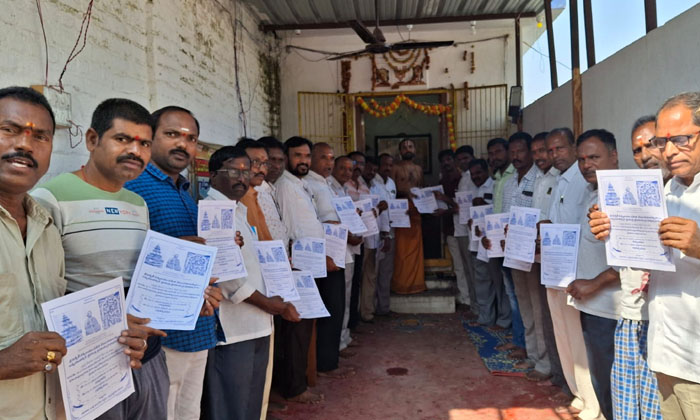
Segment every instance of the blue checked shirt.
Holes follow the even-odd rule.
[[[180,176],[179,186],[168,176],[150,162],[143,173],[136,179],[125,184],[126,188],[138,194],[146,201],[149,211],[151,230],[174,237],[191,236],[197,236],[197,205],[188,192],[190,184],[184,177]],[[169,348],[184,352],[195,352],[214,348],[218,341],[225,341],[223,331],[219,324],[217,315],[211,316],[199,316],[195,329],[191,331],[177,331],[167,330],[168,337],[162,339],[162,344]]]

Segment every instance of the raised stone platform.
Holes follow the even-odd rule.
[[[456,310],[456,283],[454,277],[443,273],[432,273],[426,273],[426,287],[429,289],[425,292],[409,295],[401,295],[392,293],[390,307],[392,312],[409,314],[431,313],[435,314],[444,313],[454,313]]]

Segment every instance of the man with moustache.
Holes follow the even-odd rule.
[[[531,381],[538,382],[549,379],[552,385],[559,387],[563,390],[551,398],[555,401],[562,404],[571,401],[571,395],[563,375],[555,340],[551,316],[547,302],[546,288],[540,284],[540,260],[539,251],[536,251],[535,260],[528,275],[537,280],[537,291],[539,295],[541,319],[535,318],[535,326],[539,322],[549,365],[549,375],[545,369],[534,369],[526,373],[526,378]],[[534,136],[530,148],[533,160],[542,174],[535,180],[532,203],[532,207],[540,210],[539,221],[548,219],[549,209],[551,205],[552,192],[556,184],[559,171],[553,166],[546,147],[546,138],[549,132],[541,132]]]
[[[669,217],[661,222],[659,231],[662,244],[673,248],[676,272],[651,271],[649,286],[649,318],[648,363],[658,382],[660,409],[663,419],[699,419],[700,408],[697,398],[700,393],[700,373],[697,362],[700,337],[696,332],[698,299],[698,261],[700,257],[700,234],[697,227],[700,220],[700,209],[697,196],[698,176],[700,172],[700,148],[697,143],[700,130],[700,92],[685,92],[670,98],[662,105],[656,116],[655,136],[650,140],[651,145],[659,149],[665,165],[673,177],[664,187]],[[591,224],[599,239],[607,238],[611,229],[610,222],[603,214],[598,220],[599,226]]]
[[[96,106],[89,129],[84,138],[90,155],[87,163],[79,170],[57,176],[32,192],[33,196],[48,209],[60,233],[66,256],[66,276],[69,291],[78,291],[121,276],[127,289],[149,225],[147,205],[142,198],[124,188],[125,182],[138,178],[151,156],[152,134],[152,120],[148,110],[128,99],[109,99]],[[166,336],[164,332],[147,327],[148,319],[137,318],[127,314],[127,321],[134,334],[124,340],[129,340],[133,359],[137,352],[142,362],[132,364],[143,368],[134,372],[135,393],[103,414],[99,419],[126,419],[138,417],[163,418],[167,415],[168,373],[164,354],[161,350],[160,337]]]
[[[403,138],[399,144],[399,152],[402,160],[394,164],[393,180],[395,180],[397,189],[397,198],[404,198],[409,199],[409,215],[411,228],[396,228],[395,233],[395,240],[396,248],[394,262],[394,271],[391,290],[399,294],[414,294],[426,291],[425,280],[421,215],[413,204],[411,188],[422,186],[423,178],[423,171],[421,167],[413,162],[416,155],[416,149],[414,141],[409,138]]]
[[[65,341],[57,332],[46,332],[40,304],[63,296],[66,288],[64,258],[59,232],[53,224],[49,213],[27,193],[49,169],[55,127],[54,114],[47,100],[37,92],[27,87],[7,87],[0,90],[0,244],[0,280],[3,285],[3,297],[0,306],[0,412],[9,418],[27,420],[53,419],[56,413],[56,397],[60,394],[56,375],[52,374],[67,352]]]
[[[293,304],[276,297],[268,298],[254,244],[255,240],[272,240],[260,210],[250,210],[246,202],[257,208],[257,202],[254,195],[247,199],[253,183],[263,182],[267,159],[264,147],[254,140],[243,139],[235,146],[225,146],[215,152],[209,160],[211,187],[206,200],[237,200],[235,219],[244,244],[241,251],[248,274],[245,278],[219,283],[224,295],[220,308],[220,321],[227,340],[209,351],[202,402],[202,419],[260,419],[265,398],[266,374],[270,363],[272,316],[277,315],[290,322],[299,322],[300,318]],[[251,217],[250,212],[258,213]]]
[[[610,378],[614,355],[614,342],[616,325],[620,315],[620,300],[621,296],[620,277],[617,270],[607,266],[606,259],[605,244],[597,240],[587,227],[588,223],[587,214],[582,214],[579,221],[582,226],[578,254],[576,279],[567,286],[566,291],[573,299],[573,306],[580,311],[580,318],[593,387],[603,415],[608,419],[613,418]],[[584,204],[585,209],[598,203],[598,190],[596,170],[618,169],[618,162],[615,137],[609,131],[599,129],[585,131],[577,140],[578,165],[584,178],[588,182]]]
[[[647,283],[650,274],[646,271],[623,266],[620,270],[621,296],[621,317],[618,321],[615,333],[615,355],[612,368],[611,386],[613,410],[616,418],[623,418],[627,416],[646,419],[661,419],[656,378],[647,363],[648,317]],[[631,133],[632,150],[635,162],[641,169],[662,169],[665,184],[670,177],[670,173],[662,161],[661,151],[650,143],[655,133],[656,119],[654,115],[640,117],[634,124]],[[599,239],[603,240],[607,235],[610,225],[606,215],[598,210],[598,205],[594,205],[589,213],[591,232]],[[600,235],[602,228],[607,232],[604,236]]]
[[[577,415],[583,420],[597,419],[601,413],[595,391],[592,385],[579,311],[567,303],[568,295],[564,289],[547,287],[547,300],[551,314],[556,344],[563,372],[568,386],[574,396],[571,407],[581,411]],[[584,211],[587,183],[581,174],[577,160],[575,140],[573,133],[569,128],[557,128],[550,131],[546,139],[546,147],[554,166],[560,173],[553,191],[547,218],[539,223],[550,223],[579,224]]]
[[[353,341],[348,326],[350,314],[350,303],[352,287],[352,280],[354,273],[354,266],[355,262],[354,258],[353,247],[359,246],[362,242],[362,237],[353,235],[348,231],[348,245],[346,251],[346,267],[344,273],[345,295],[344,311],[339,349],[341,357],[350,357],[356,355],[346,348]],[[335,160],[331,176],[327,178],[327,182],[335,198],[347,196],[347,192],[344,186],[352,177],[353,169],[352,159],[347,156],[340,156]]]
[[[385,236],[384,242],[382,246],[377,252],[377,265],[376,300],[375,315],[380,316],[385,316],[389,315],[390,309],[390,303],[391,281],[394,269],[395,239],[395,230],[390,228],[388,236]],[[391,155],[384,153],[379,156],[379,166],[377,175],[374,179],[371,189],[375,188],[381,200],[388,201],[396,198],[396,186],[394,181],[391,177],[394,159]],[[384,215],[388,219],[388,212]]]
[[[196,154],[199,131],[199,124],[190,111],[178,106],[167,106],[152,113],[154,131],[150,162],[138,178],[125,184],[126,188],[140,195],[147,202],[151,229],[163,234],[204,244],[204,239],[197,237],[197,205],[189,192],[190,182],[180,173],[190,165]],[[168,400],[168,420],[199,420],[201,396],[208,351],[220,341],[225,341],[223,329],[217,328],[218,320],[213,307],[209,304],[200,315],[193,331],[166,331],[168,335],[163,341],[170,381]]]
[[[311,190],[304,179],[308,174],[311,163],[311,153],[312,143],[307,139],[295,136],[288,139],[285,143],[285,151],[287,162],[286,169],[276,183],[276,197],[282,219],[286,226],[292,241],[306,237],[321,238],[325,237],[321,222],[318,219]],[[273,380],[273,384],[288,401],[304,403],[319,403],[324,395],[312,393],[308,387],[306,373],[308,362],[308,354],[314,320],[302,320],[298,323],[292,323],[282,320],[275,328],[280,334],[281,351],[277,352]]]
[[[345,307],[345,270],[338,268],[330,257],[326,256],[328,269],[327,277],[316,280],[323,302],[330,313],[330,317],[316,319],[317,338],[316,346],[317,369],[319,376],[325,376],[335,378],[344,378],[355,373],[352,369],[339,367],[339,358],[341,334]],[[323,223],[339,224],[339,219],[332,203],[334,195],[327,181],[331,174],[333,169],[335,158],[333,150],[329,144],[320,142],[313,145],[310,170],[305,179],[313,195],[313,200],[319,221]]]
[[[533,272],[531,267],[530,271],[511,269],[512,283],[517,300],[517,307],[523,323],[527,359],[520,363],[518,367],[530,367],[541,376],[547,378],[550,372],[549,359],[546,348],[542,323],[542,304],[539,291],[540,280],[538,271]],[[512,138],[509,145],[510,160],[516,169],[516,174],[507,181],[504,190],[509,195],[504,200],[503,212],[509,212],[511,206],[516,206],[529,208],[533,206],[535,183],[542,174],[538,166],[534,164],[530,148],[532,141],[528,135]]]

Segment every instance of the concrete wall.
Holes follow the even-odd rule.
[[[241,0],[115,0],[94,2],[86,49],[69,66],[63,80],[64,89],[72,96],[72,120],[85,129],[89,126],[91,114],[97,104],[108,97],[124,97],[132,99],[153,110],[166,105],[176,104],[191,109],[201,123],[201,140],[220,144],[232,144],[245,133],[254,137],[267,134],[266,124],[267,117],[258,68],[258,52],[276,51],[274,37],[263,35],[257,28],[258,23]],[[0,86],[44,84],[44,45],[35,1],[2,0],[4,13],[0,14],[0,51],[4,59],[0,61]],[[67,57],[77,38],[87,0],[46,0],[41,2],[49,47],[49,85],[56,84]],[[77,168],[87,160],[87,153],[83,143],[72,149],[66,128],[56,133],[50,176]],[[239,80],[243,117],[235,87],[233,24],[237,27],[236,35],[239,54]],[[73,143],[83,139],[74,138]]]
[[[499,38],[484,42],[435,49],[430,52],[430,69],[427,75],[427,85],[403,86],[399,90],[420,90],[440,88],[462,87],[466,81],[471,86],[502,84],[514,85],[516,80],[515,69],[514,23],[511,19],[487,22],[476,22],[477,34],[472,34],[470,22],[434,25],[422,25],[414,27],[410,38],[423,41],[453,40],[457,42],[477,40],[507,35],[507,38]],[[341,91],[340,61],[325,61],[322,55],[304,51],[288,50],[282,55],[282,101],[281,106],[283,139],[298,133],[297,91],[326,92]],[[363,49],[364,45],[359,37],[350,29],[303,31],[299,36],[290,31],[280,32],[282,46],[289,44],[326,51],[341,52]],[[350,92],[366,92],[371,90],[371,61],[367,56],[352,61]],[[396,27],[382,28],[388,42],[396,42],[408,37],[407,27],[401,26],[399,35]],[[475,52],[476,71],[470,74],[470,63],[462,60],[463,51]],[[534,26],[534,19],[523,19],[523,37],[527,36]],[[391,89],[378,87],[378,91]]]
[[[614,133],[617,139],[621,168],[635,168],[629,143],[630,130],[635,119],[643,115],[655,113],[665,99],[680,92],[700,90],[700,40],[698,26],[700,19],[700,5],[697,5],[586,71],[582,75],[583,117],[583,129],[604,128]],[[567,83],[524,109],[524,128],[532,133],[572,124],[571,85]]]

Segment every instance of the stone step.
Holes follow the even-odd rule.
[[[440,278],[430,279],[426,278],[425,283],[428,290],[444,290],[453,289],[456,285],[455,279],[444,278]]]
[[[455,293],[450,289],[446,290],[430,290],[421,293],[408,295],[391,294],[390,307],[391,311],[398,313],[412,314],[427,313],[439,314],[454,313],[456,309]]]

